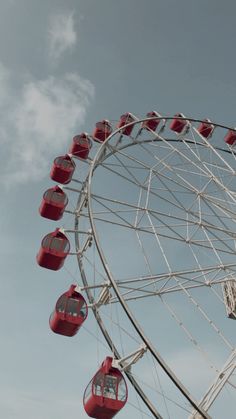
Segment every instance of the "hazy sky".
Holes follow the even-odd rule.
[[[80,376],[86,374],[89,381],[94,371],[92,360],[96,357],[91,336],[84,330],[70,342],[52,334],[48,327],[48,317],[58,296],[71,282],[70,277],[64,282],[66,272],[54,273],[40,269],[36,264],[35,258],[41,239],[52,226],[38,217],[38,208],[43,191],[50,186],[48,174],[52,158],[63,153],[73,134],[83,130],[91,132],[95,122],[103,118],[118,119],[120,114],[129,111],[141,117],[154,108],[165,116],[180,112],[197,118],[208,117],[217,122],[236,127],[235,45],[236,39],[235,15],[236,11],[235,1],[177,0],[50,0],[0,0],[0,79],[1,205],[0,209],[1,237],[0,328],[2,336],[0,350],[0,414],[2,419],[46,419],[85,418],[81,403],[83,387],[80,383]],[[124,419],[128,413],[122,412],[119,417]]]

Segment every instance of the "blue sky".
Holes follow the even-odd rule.
[[[209,118],[213,121],[236,127],[235,44],[236,37],[235,20],[236,5],[233,0],[220,1],[166,0],[82,0],[72,1],[0,0],[0,84],[1,200],[0,215],[1,235],[0,239],[1,257],[0,327],[2,334],[0,353],[0,410],[2,419],[61,419],[75,415],[80,418],[86,417],[81,406],[81,399],[84,386],[79,377],[86,376],[88,383],[98,361],[93,349],[94,341],[88,331],[82,330],[76,338],[69,341],[53,335],[48,328],[48,317],[57,298],[71,283],[66,271],[54,273],[40,269],[36,264],[35,258],[42,236],[52,229],[52,225],[38,216],[38,208],[42,194],[51,184],[48,175],[52,159],[67,148],[73,135],[80,131],[92,131],[95,122],[104,118],[115,120],[123,113],[129,111],[141,117],[152,108],[167,116],[179,112],[198,118]],[[97,329],[91,314],[87,327],[89,331]],[[130,409],[129,418],[137,418]],[[120,413],[121,419],[126,417],[127,413]]]

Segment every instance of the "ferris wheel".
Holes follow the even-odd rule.
[[[45,191],[40,208],[41,215],[54,221],[67,218],[63,228],[58,228],[44,237],[37,258],[38,264],[48,269],[57,270],[66,266],[70,258],[80,266],[77,281],[58,300],[50,320],[50,327],[56,333],[73,336],[87,319],[88,310],[92,311],[103,336],[107,351],[107,356],[85,390],[84,399],[85,410],[90,417],[110,419],[118,412],[120,418],[127,407],[134,410],[134,418],[152,417],[162,419],[222,419],[223,413],[227,418],[236,406],[236,381],[235,377],[236,357],[235,335],[236,319],[236,150],[236,129],[213,123],[209,119],[199,120],[187,118],[181,113],[167,118],[152,110],[142,119],[130,113],[123,114],[118,121],[103,120],[97,123],[91,134],[83,133],[74,137],[67,154],[57,157],[52,165],[51,178],[59,184]]]

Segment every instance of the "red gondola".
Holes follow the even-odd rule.
[[[198,128],[198,132],[205,138],[207,139],[211,137],[213,133],[214,129],[214,126],[209,119],[206,119],[202,122],[201,122]]]
[[[101,121],[96,123],[96,125],[92,135],[93,140],[94,140],[101,143],[102,142],[104,142],[109,136],[112,132],[112,127],[109,121],[107,120],[103,120]]]
[[[70,250],[70,245],[69,241],[65,235],[58,229],[54,230],[56,231],[50,233],[44,237],[41,243],[41,246],[36,258],[39,265],[48,269],[55,270],[59,270],[63,266],[65,259],[68,254]]]
[[[175,132],[180,134],[181,133],[186,129],[189,123],[187,120],[179,119],[179,117],[184,118],[184,115],[181,113],[179,113],[175,115],[174,114],[175,118],[171,121],[170,128],[171,130]]]
[[[161,120],[159,119],[151,119],[153,120],[144,121],[142,125],[143,128],[145,128],[149,129],[153,131],[155,131]],[[146,116],[149,118],[155,117],[155,116],[159,118],[161,117],[161,115],[155,111],[150,111],[152,112],[148,112]]]
[[[73,137],[72,143],[68,152],[75,156],[85,160],[86,159],[88,158],[89,152],[92,146],[92,142],[89,137],[87,133],[82,133],[79,135],[77,135]]]
[[[63,155],[65,156],[60,156],[56,158],[55,159],[51,169],[50,175],[51,179],[52,179],[57,182],[62,184],[66,184],[70,182],[72,178],[75,168],[75,164],[69,155]]]
[[[128,394],[127,386],[122,374],[117,368],[112,367],[112,357],[106,357],[98,371],[88,385],[84,393],[84,408],[88,416],[98,419],[111,419],[123,408],[126,403]]]
[[[122,115],[121,115],[120,119],[117,125],[117,128],[120,128],[126,125],[127,124],[131,123],[135,121],[135,117],[130,113],[126,113]],[[121,131],[123,135],[125,135],[129,136],[131,133],[134,127],[134,125],[131,125],[125,128]]]
[[[57,301],[55,308],[49,319],[49,323],[51,330],[55,333],[70,337],[75,335],[78,331],[82,324],[87,318],[88,310],[86,302],[82,295],[76,291],[76,285],[71,285],[68,291],[61,295]]]
[[[229,130],[224,139],[225,142],[229,145],[233,146],[236,142],[236,131],[230,130]]]
[[[49,189],[44,193],[43,198],[41,204],[39,208],[39,212],[41,216],[52,220],[58,220],[62,217],[67,204],[68,204],[68,200],[67,196],[64,192],[59,186],[55,186],[55,187]]]

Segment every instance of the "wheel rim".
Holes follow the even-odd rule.
[[[126,304],[128,300],[144,300],[155,294],[191,342],[198,347],[200,344],[178,316],[169,301],[165,299],[168,294],[184,294],[185,297],[200,314],[220,338],[229,355],[234,350],[234,346],[218,327],[192,293],[198,288],[216,293],[216,300],[220,299],[219,286],[227,282],[229,278],[234,279],[235,266],[233,259],[235,253],[233,227],[235,222],[232,216],[235,212],[235,194],[232,188],[235,172],[232,167],[235,162],[235,154],[231,148],[219,144],[214,146],[198,134],[194,125],[195,120],[191,120],[192,124],[189,135],[181,135],[176,138],[169,138],[160,134],[148,133],[148,139],[140,142],[139,138],[126,138],[120,143],[119,130],[111,135],[101,147],[94,159],[84,185],[88,199],[88,211],[92,232],[103,267],[115,293],[110,300],[109,305],[113,305],[117,302],[121,303],[134,327],[133,316]],[[134,232],[138,243],[143,248],[141,235],[152,236],[156,242],[156,250],[159,246],[158,254],[162,256],[167,268],[165,272],[153,272],[154,262],[149,260],[143,251],[143,259],[148,270],[145,275],[143,271],[139,278],[139,285],[134,286],[137,276],[122,279],[114,278],[111,271],[117,268],[103,252],[103,248],[106,242],[101,236],[101,230],[98,223]],[[141,188],[142,192],[135,203],[118,200],[113,195],[101,197],[97,191],[97,184],[93,185],[95,176],[102,167],[108,173],[114,172],[114,161],[106,166],[106,156],[102,155],[107,148],[107,160],[113,158],[120,163],[119,169],[124,170],[124,161],[117,160],[116,154],[130,164],[130,168],[125,170],[125,177],[115,169],[115,175],[126,182],[128,176],[137,183],[133,188],[138,188],[137,184],[143,183]],[[179,259],[169,257],[164,250],[165,240],[177,243],[179,247],[178,251],[182,252],[189,248],[189,252],[185,255],[184,264],[189,263],[191,253],[191,266],[178,268]],[[133,152],[127,155],[127,150],[138,146],[148,158],[152,158],[153,166],[145,169],[144,162],[135,157]],[[137,171],[142,168],[153,175],[154,181],[162,179],[162,192],[158,188],[152,179],[148,181],[148,176],[137,179]],[[136,228],[129,228],[130,218],[123,218],[124,207],[131,209],[136,218]],[[150,195],[152,195],[152,208],[158,202],[162,201],[163,211],[147,208],[142,203],[151,201]],[[156,160],[146,148],[157,149],[162,143],[162,155]],[[98,219],[98,206],[105,208],[111,219]],[[88,286],[81,256],[78,258],[84,286]],[[152,345],[143,333],[139,333],[142,328],[138,324],[136,331],[150,349]],[[166,203],[176,210],[170,216],[164,213]],[[212,265],[203,263],[206,257],[202,251],[202,247],[212,261]],[[110,344],[116,357],[120,354],[111,338]],[[182,206],[179,198],[184,192],[187,196],[186,202]],[[149,231],[142,221],[144,211],[146,219],[149,219]],[[226,127],[214,124],[221,132],[219,139]],[[157,219],[163,226],[162,233],[155,223]],[[99,295],[95,293],[89,297],[91,303]],[[196,408],[195,401],[190,395],[189,402]],[[139,132],[142,119],[136,123]],[[78,234],[75,247],[79,247]],[[140,166],[134,169],[130,163]],[[167,178],[167,172],[175,176]],[[211,154],[207,161],[202,158]],[[154,163],[162,168],[157,170]],[[173,260],[177,264],[173,270]],[[184,161],[185,169],[180,168]],[[77,217],[75,230],[78,230]],[[113,210],[117,206],[119,201],[119,209]],[[173,185],[175,185],[175,193],[173,194]],[[130,192],[128,187],[124,193]],[[172,224],[166,225],[171,219]],[[145,243],[149,248],[151,243]],[[183,152],[181,147],[188,151]],[[185,236],[182,232],[185,227]],[[107,210],[108,200],[110,205]],[[188,214],[188,218],[182,216]],[[116,257],[122,258],[120,254]]]

